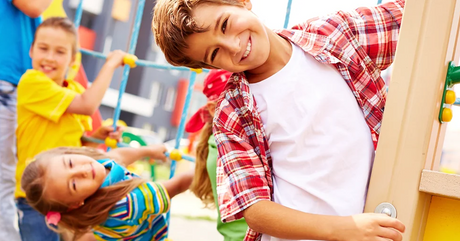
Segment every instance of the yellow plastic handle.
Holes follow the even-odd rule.
[[[138,65],[136,65],[136,61],[138,61],[138,60],[137,56],[130,54],[126,54],[123,58],[124,65],[125,64],[129,66],[131,67],[129,68],[134,68]]]
[[[442,121],[445,122],[450,122],[452,120],[453,114],[451,109],[449,108],[443,108],[442,113]]]
[[[445,103],[448,104],[453,104],[456,100],[456,96],[454,91],[452,90],[447,90],[446,92],[445,99]]]
[[[178,161],[182,160],[182,156],[179,150],[175,149],[171,151],[169,155],[169,158],[173,160]]]
[[[200,68],[201,69],[195,69],[193,68],[190,70],[198,74],[202,73],[204,71]]]
[[[117,140],[113,139],[109,137],[108,136],[105,140],[105,145],[108,147],[112,148],[112,149],[117,147],[117,142],[118,144]]]

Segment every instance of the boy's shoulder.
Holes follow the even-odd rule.
[[[18,87],[23,86],[32,82],[43,81],[47,82],[48,81],[54,82],[52,79],[47,76],[43,72],[33,69],[29,69],[23,74],[19,82]]]

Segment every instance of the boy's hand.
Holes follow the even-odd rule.
[[[144,147],[146,150],[149,158],[150,156],[151,160],[159,160],[163,162],[166,162],[167,160],[165,153],[167,150],[165,146],[161,144],[158,144],[154,145],[150,145],[146,147]]]
[[[127,53],[123,51],[119,50],[114,50],[108,54],[106,60],[106,64],[115,69],[116,68],[124,65],[123,59],[126,54],[127,56]]]
[[[396,219],[389,217],[384,214],[365,213],[352,216],[353,223],[352,221],[349,226],[345,224],[341,231],[339,239],[344,241],[349,240],[374,241],[388,240],[397,241],[402,241],[402,233],[404,232],[405,228],[404,224],[400,221]]]
[[[110,137],[112,139],[118,140],[118,142],[122,142],[122,134],[124,130],[124,127],[122,126],[117,126],[117,130],[115,132],[113,126],[102,126],[94,132],[91,136],[98,139],[104,140],[108,137]]]

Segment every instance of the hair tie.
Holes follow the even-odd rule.
[[[61,217],[61,214],[59,212],[51,211],[49,212],[48,212],[46,216],[46,220],[48,224],[52,224],[56,226],[57,226],[59,221],[60,221]]]

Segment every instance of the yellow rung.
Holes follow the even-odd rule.
[[[202,73],[204,71],[200,68],[201,69],[195,69],[193,68],[190,70],[198,74]]]
[[[182,160],[182,155],[179,150],[175,149],[171,151],[169,155],[169,158],[173,160],[178,161]]]
[[[138,65],[136,65],[136,61],[138,61],[138,60],[137,56],[130,54],[126,54],[123,58],[124,65],[125,64],[129,66],[131,67],[129,68],[134,68]]]
[[[118,144],[117,140],[113,139],[109,137],[108,136],[105,140],[105,145],[110,148],[116,148],[117,146],[117,142]]]

